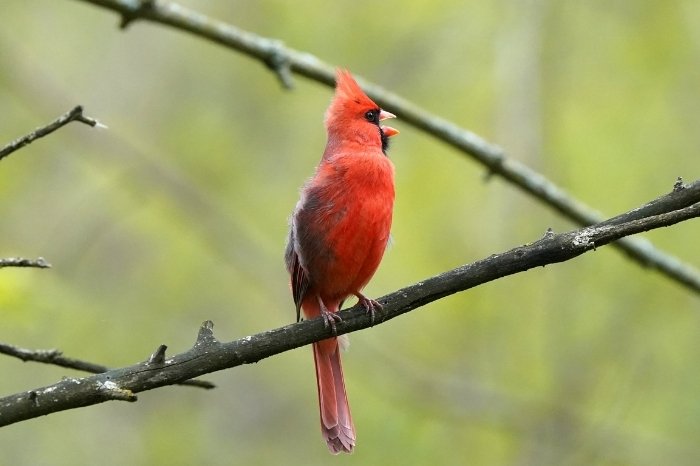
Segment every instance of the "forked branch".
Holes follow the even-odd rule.
[[[83,107],[79,105],[62,115],[55,120],[48,124],[37,128],[31,132],[9,143],[0,149],[0,160],[21,148],[31,143],[37,139],[45,136],[51,133],[73,121],[78,121],[93,127],[107,128],[98,121],[90,117],[83,115]]]

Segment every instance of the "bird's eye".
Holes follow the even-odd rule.
[[[373,109],[366,112],[364,116],[365,116],[366,120],[373,123],[378,123],[378,111]]]

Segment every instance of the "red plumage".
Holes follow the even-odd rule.
[[[335,329],[339,307],[348,296],[356,296],[367,310],[374,315],[374,309],[382,307],[376,302],[362,295],[361,291],[373,276],[381,260],[389,239],[394,201],[394,166],[386,155],[388,138],[399,133],[395,129],[381,125],[380,121],[394,116],[382,110],[362,91],[349,72],[337,70],[335,95],[326,113],[327,145],[314,175],[303,187],[300,199],[293,213],[285,257],[298,317],[301,309],[307,319],[322,317],[326,325]],[[317,379],[322,434],[332,453],[350,452],[354,449],[356,435],[346,395],[337,338],[333,337],[314,344],[313,348]]]

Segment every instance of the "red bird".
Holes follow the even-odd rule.
[[[324,153],[313,177],[306,182],[292,216],[285,258],[287,269],[291,277],[291,284],[298,320],[302,309],[306,319],[320,318],[335,331],[339,308],[347,297],[354,295],[372,316],[382,305],[360,293],[376,271],[389,241],[394,199],[394,166],[387,156],[388,138],[397,134],[398,130],[379,124],[382,120],[395,117],[391,113],[384,111],[364,93],[348,71],[337,70],[335,95],[326,113],[325,122],[328,138]],[[332,453],[353,452],[356,436],[346,394],[337,337],[333,337],[313,344],[320,412],[322,435]]]

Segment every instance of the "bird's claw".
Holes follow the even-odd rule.
[[[370,315],[370,319],[371,325],[374,325],[375,319],[376,311],[381,311],[383,307],[379,302],[375,300],[358,293],[356,296],[358,299],[361,306],[365,308],[366,312]]]
[[[336,322],[342,322],[342,318],[335,313],[327,310],[324,305],[321,309],[321,316],[324,322],[324,328],[331,328],[333,335],[337,335]]]

